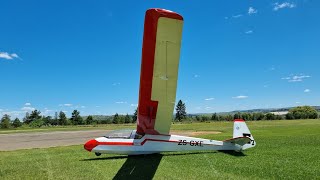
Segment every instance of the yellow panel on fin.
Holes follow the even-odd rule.
[[[178,68],[179,64],[181,43],[183,21],[175,19],[160,17],[158,21],[156,40],[155,56],[152,87],[152,92],[151,99],[158,102],[158,106],[155,125],[155,130],[162,134],[168,134],[170,130],[173,115],[173,111],[175,103],[178,73]]]

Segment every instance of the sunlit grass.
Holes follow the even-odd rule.
[[[226,153],[214,151],[184,153],[170,152],[159,155],[137,156],[131,157],[115,155],[103,155],[97,158],[95,155],[84,150],[82,145],[42,149],[22,150],[7,152],[0,152],[0,179],[113,179],[144,179],[148,178],[161,179],[278,179],[320,179],[320,157],[320,120],[303,120],[287,121],[274,121],[248,122],[248,125],[257,143],[256,147],[240,153]],[[202,135],[200,137],[215,139],[223,139],[231,136],[232,128],[232,122],[223,122],[219,123],[206,123],[176,124],[172,126],[174,130],[220,131],[223,133]]]

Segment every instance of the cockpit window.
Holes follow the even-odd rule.
[[[112,131],[106,134],[104,137],[111,139],[117,138],[118,139],[129,139],[132,135],[133,132],[135,135],[135,130],[131,130],[125,129],[123,130],[118,130]]]

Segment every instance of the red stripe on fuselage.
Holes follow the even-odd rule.
[[[133,142],[98,142],[98,145],[112,145],[127,146],[132,146],[133,144]]]
[[[119,145],[120,146],[132,146],[135,144],[132,142],[97,142],[97,145],[106,145],[115,146]],[[147,139],[143,140],[140,144],[140,145],[144,145],[147,141],[165,142],[178,143],[179,141],[162,140],[159,139]]]

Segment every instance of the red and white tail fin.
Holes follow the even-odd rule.
[[[233,138],[243,137],[247,137],[251,139],[251,141],[246,144],[244,144],[242,149],[244,150],[250,148],[254,147],[256,144],[256,143],[251,133],[244,120],[242,119],[235,119],[234,121]]]

